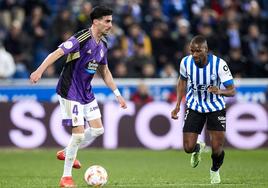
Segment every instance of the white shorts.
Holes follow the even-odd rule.
[[[88,121],[96,119],[101,118],[101,115],[99,107],[96,99],[95,99],[91,102],[87,104],[80,104],[80,103],[76,101],[72,101],[67,99],[65,99],[58,95],[58,97],[60,105],[62,117],[62,125],[67,126],[78,126],[85,125],[85,120]]]

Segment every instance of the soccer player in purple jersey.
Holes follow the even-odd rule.
[[[102,124],[100,111],[92,90],[91,82],[97,70],[99,72],[107,86],[113,91],[119,103],[122,108],[127,108],[126,102],[117,88],[107,64],[107,43],[105,37],[108,34],[112,27],[112,10],[103,6],[98,6],[93,9],[90,16],[92,23],[91,27],[88,29],[82,30],[60,45],[58,49],[48,55],[41,65],[30,76],[31,83],[36,83],[40,78],[49,65],[53,64],[58,59],[64,55],[68,55],[67,59],[59,79],[56,91],[59,99],[62,115],[62,124],[65,126],[70,126],[72,129],[72,135],[68,145],[65,149],[57,153],[57,158],[61,160],[65,160],[63,175],[60,181],[60,187],[74,187],[75,185],[72,176],[72,167],[76,168],[80,168],[81,166],[80,162],[76,159],[78,148],[86,146],[96,138],[104,133],[104,129]],[[86,129],[84,129],[84,120],[86,120],[90,126]]]
[[[228,67],[226,62],[222,59],[212,54],[208,53],[208,48],[206,39],[203,36],[199,35],[193,38],[190,43],[190,49],[191,55],[184,57],[181,62],[180,67],[180,77],[177,86],[177,105],[171,113],[171,117],[174,119],[178,119],[178,113],[180,110],[180,103],[185,94],[187,88],[186,102],[187,108],[185,115],[183,131],[183,145],[186,153],[192,153],[191,160],[191,165],[194,169],[198,165],[201,160],[201,154],[205,147],[205,143],[197,141],[198,137],[202,130],[205,123],[207,123],[207,127],[211,140],[212,156],[211,154],[212,162],[212,166],[210,170],[210,176],[211,184],[217,184],[221,182],[219,170],[223,162],[225,153],[223,149],[226,126],[226,117],[224,97],[235,96],[235,89],[232,75]],[[220,87],[222,84],[225,88]]]

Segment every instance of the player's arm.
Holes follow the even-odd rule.
[[[171,115],[172,119],[178,119],[178,115],[177,115],[180,110],[180,104],[182,99],[185,95],[186,88],[187,84],[187,80],[181,76],[180,76],[178,80],[177,87],[177,100],[175,108],[172,110]]]
[[[235,87],[234,84],[232,75],[230,70],[227,64],[224,60],[221,59],[220,61],[218,73],[219,75],[219,77],[222,83],[225,87],[225,89],[218,88],[217,86],[210,86],[208,89],[208,91],[214,94],[223,95],[221,96],[231,97],[235,95],[236,93]]]
[[[43,73],[47,68],[49,66],[55,62],[57,60],[64,55],[64,51],[60,48],[58,48],[58,49],[49,54],[42,63],[30,76],[30,80],[32,83],[36,83],[41,77]]]
[[[107,64],[103,65],[99,65],[98,67],[98,71],[103,79],[105,83],[114,93],[117,99],[120,104],[121,107],[123,108],[127,108],[127,107],[126,103],[124,99],[121,95],[113,79],[113,77],[109,69]]]
[[[219,89],[218,87],[214,86],[210,86],[208,89],[208,91],[213,93],[216,94],[228,97],[231,97],[235,95],[236,94],[236,90],[234,84],[229,85],[225,86],[226,89]]]

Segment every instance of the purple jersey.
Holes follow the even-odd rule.
[[[91,80],[92,82],[93,77],[96,72],[99,65],[103,65],[107,64],[107,46],[105,38],[104,38],[97,44],[93,37],[91,36],[91,32],[88,28],[77,33],[59,46],[64,52],[64,54],[68,54],[67,59],[61,74],[59,80],[57,87],[57,94],[66,99],[76,101],[85,104],[89,103],[94,100],[94,95],[92,91]]]

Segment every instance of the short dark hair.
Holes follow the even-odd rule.
[[[201,44],[206,43],[207,43],[207,42],[206,38],[202,35],[197,35],[194,37],[193,38],[191,41],[193,43]]]
[[[93,20],[96,19],[102,18],[104,16],[109,16],[113,14],[113,10],[105,6],[96,6],[96,8],[95,6],[90,14],[90,18],[92,23],[93,23]]]

